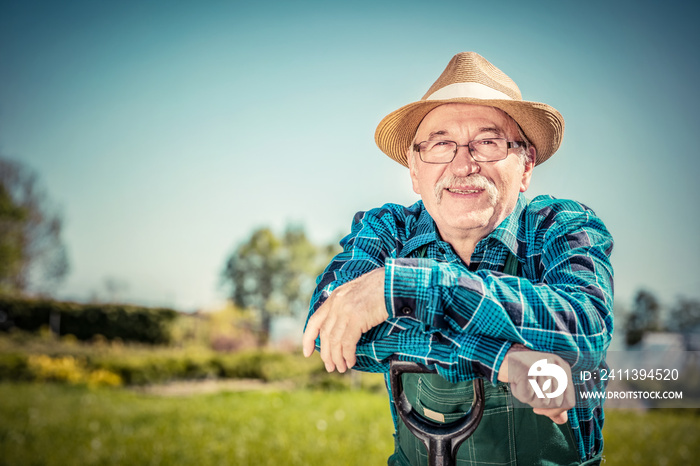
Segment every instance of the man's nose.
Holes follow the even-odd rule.
[[[457,175],[466,176],[473,173],[478,173],[480,170],[480,166],[471,155],[469,147],[465,145],[463,146],[457,146],[457,152],[453,160],[450,165],[453,172]]]

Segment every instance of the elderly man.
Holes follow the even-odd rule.
[[[591,210],[577,202],[540,195],[529,202],[522,194],[528,189],[534,168],[554,154],[562,141],[564,122],[559,112],[546,104],[523,101],[518,87],[508,76],[476,53],[458,53],[423,98],[392,113],[381,121],[374,136],[381,151],[408,168],[414,190],[422,199],[410,208],[391,204],[355,215],[351,233],[340,242],[344,249],[319,277],[303,339],[305,356],[318,349],[328,371],[354,369],[387,373],[390,358],[419,362],[434,368],[439,375],[421,374],[407,381],[406,395],[422,416],[440,424],[463,416],[471,402],[471,380],[478,377],[487,380],[485,413],[477,430],[458,450],[458,464],[597,464],[601,461],[603,412],[601,400],[573,400],[574,390],[601,388],[602,381],[586,381],[570,374],[605,367],[605,352],[612,337],[613,273],[609,259],[614,242],[602,222]],[[527,379],[527,367],[544,357],[567,370],[570,387],[560,404],[538,405]],[[397,445],[389,464],[426,464],[426,451],[401,421],[392,405]],[[514,409],[515,399],[532,405],[535,409]]]

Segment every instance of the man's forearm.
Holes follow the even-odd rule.
[[[611,293],[594,283],[588,287],[558,286],[543,284],[533,284],[530,280],[491,272],[471,272],[462,267],[451,264],[423,259],[389,260],[386,269],[387,288],[392,290],[391,305],[387,305],[390,316],[400,318],[404,315],[422,322],[430,329],[437,331],[450,330],[455,333],[464,332],[522,344],[539,351],[584,352],[594,353],[603,351],[609,343],[611,332]]]
[[[498,369],[511,343],[480,335],[456,334],[449,332],[426,332],[425,327],[417,321],[409,319],[392,319],[376,327],[362,337],[357,347],[357,362],[356,369],[373,372],[387,372],[390,357],[397,356],[404,360],[408,360],[435,367],[439,374],[451,382],[465,381],[481,377],[496,383]]]

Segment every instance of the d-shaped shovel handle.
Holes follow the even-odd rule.
[[[459,447],[476,429],[482,417],[484,409],[484,393],[483,380],[479,378],[474,379],[474,398],[469,412],[465,417],[449,423],[440,424],[429,421],[417,413],[406,397],[403,388],[402,373],[434,373],[436,372],[418,363],[396,360],[392,360],[390,367],[390,381],[392,396],[399,415],[408,428],[427,448],[430,466],[446,466],[456,464],[456,454]]]

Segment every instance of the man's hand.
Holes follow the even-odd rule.
[[[575,393],[569,364],[560,357],[554,354],[530,350],[519,344],[514,344],[507,353],[501,366],[498,377],[498,381],[510,383],[511,390],[514,396],[522,402],[532,406],[535,414],[545,415],[558,424],[565,424],[568,419],[567,411],[575,405]],[[529,369],[538,361],[543,359],[563,369],[567,378],[567,387],[561,395],[553,398],[538,398],[530,382]],[[542,388],[547,381],[551,382],[551,377],[533,377],[534,381]]]
[[[309,320],[303,336],[303,353],[308,358],[314,351],[316,338],[320,335],[321,341],[321,357],[325,364],[327,372],[331,372],[336,369],[342,373],[354,366],[356,359],[356,345],[363,333],[385,321],[388,317],[384,296],[384,268],[379,268],[337,288]]]

